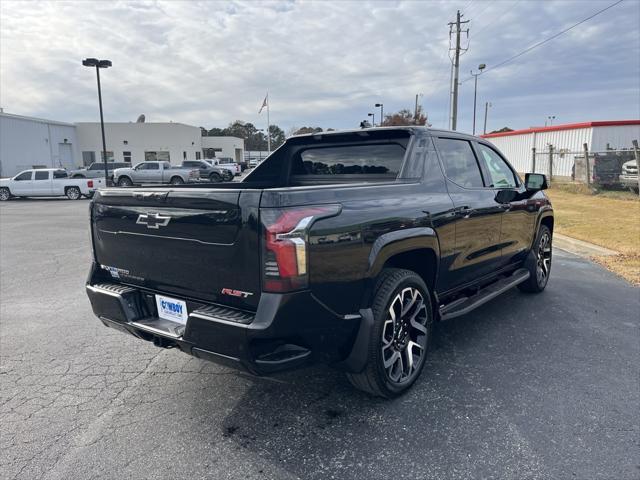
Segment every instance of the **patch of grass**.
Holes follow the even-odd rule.
[[[554,207],[555,219],[555,231],[568,236],[618,251],[621,255],[610,257],[596,257],[598,262],[635,284],[640,284],[640,198],[630,192],[612,192],[608,194],[597,194],[581,193],[580,186],[569,186],[565,184],[557,184],[547,191]],[[610,194],[618,194],[618,197]]]
[[[640,197],[636,193],[626,189],[599,189],[592,187],[587,187],[585,184],[572,182],[554,182],[553,187],[553,191],[561,191],[569,193],[588,195],[593,195],[604,198],[609,198],[621,200],[638,201]]]

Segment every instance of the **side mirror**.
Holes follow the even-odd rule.
[[[548,185],[546,177],[544,174],[530,173],[525,174],[525,186],[527,190],[534,191],[544,190],[548,188]]]

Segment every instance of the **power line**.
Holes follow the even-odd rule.
[[[573,29],[574,28],[604,12],[623,2],[625,0],[619,0],[615,2],[578,22],[546,39],[539,42],[533,45],[513,56],[495,65],[489,67],[485,69],[485,73],[490,70],[495,69],[510,62],[540,46],[541,46]],[[473,78],[471,77],[467,77],[462,83],[463,83]]]
[[[489,27],[501,19],[508,13],[518,4],[523,0],[515,0],[513,4],[508,8],[501,13],[498,17],[494,17],[494,19],[487,24],[482,27],[479,31],[475,33],[474,38],[478,38],[482,32],[486,31],[488,27]]]

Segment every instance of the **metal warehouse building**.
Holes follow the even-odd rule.
[[[73,124],[16,115],[0,112],[0,177],[12,176],[23,170],[36,167],[63,168],[72,169],[101,160],[102,142],[100,123],[96,122]],[[228,157],[242,162],[244,155],[244,140],[236,137],[203,137],[199,127],[173,122],[124,122],[120,123],[108,122],[105,126],[107,157],[108,161],[139,163],[152,160],[165,160],[177,165],[186,160],[219,157]]]
[[[627,150],[632,148],[632,141],[637,139],[640,143],[640,120],[621,120],[619,121],[598,121],[530,128],[530,129],[488,134],[482,136],[497,146],[506,156],[515,168],[521,172],[529,172],[533,170],[533,148],[535,148],[537,158],[535,172],[546,173],[548,166],[547,154],[551,145],[554,153],[553,170],[555,175],[564,176],[571,176],[574,158],[583,154],[583,144],[587,144],[590,153],[611,150]]]
[[[11,114],[0,112],[0,177],[12,176],[22,170],[38,166],[52,168],[58,167],[69,168],[74,168],[78,161],[76,127],[72,124]]]

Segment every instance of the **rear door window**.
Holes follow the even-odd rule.
[[[406,150],[401,144],[385,144],[350,145],[314,148],[307,149],[294,156],[291,174],[293,180],[320,179],[325,178],[329,180],[369,179],[394,180],[399,176],[402,166]]]
[[[47,171],[36,171],[35,174],[35,180],[45,180],[49,179],[49,172]]]
[[[460,139],[440,138],[436,138],[437,149],[445,171],[446,176],[455,183],[465,188],[482,188],[484,185],[478,162],[471,146],[468,141]]]

